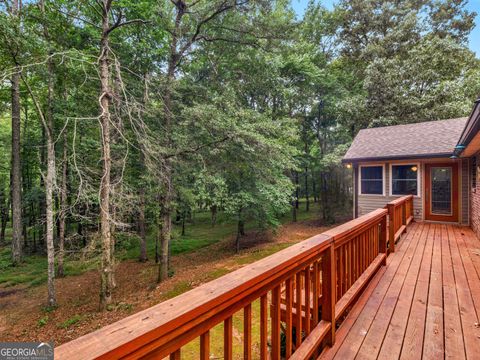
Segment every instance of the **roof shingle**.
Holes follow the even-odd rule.
[[[386,159],[399,159],[419,157],[423,157],[431,155],[436,156],[443,155],[447,156],[452,154],[464,128],[468,118],[464,117],[460,118],[425,122],[403,125],[363,129],[358,133],[349,149],[345,155],[343,161]]]

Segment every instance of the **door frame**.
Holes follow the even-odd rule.
[[[459,167],[458,162],[451,162],[447,163],[444,162],[440,163],[425,163],[424,191],[425,197],[424,195],[425,220],[433,221],[448,222],[459,222]],[[437,215],[431,213],[431,169],[435,167],[452,167],[452,215]]]

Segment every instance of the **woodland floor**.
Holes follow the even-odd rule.
[[[0,338],[4,341],[53,341],[56,345],[66,342],[187,291],[203,283],[207,282],[321,232],[327,229],[317,220],[311,219],[318,217],[318,210],[314,209],[310,216],[303,216],[301,221],[294,223],[287,223],[279,227],[276,232],[256,232],[251,229],[242,240],[242,249],[238,255],[233,252],[233,236],[228,236],[216,243],[191,252],[180,254],[172,257],[172,266],[175,271],[174,276],[160,285],[156,284],[157,267],[153,260],[143,263],[130,259],[119,263],[116,272],[117,287],[114,293],[115,304],[107,311],[99,312],[97,308],[98,302],[99,277],[97,271],[91,270],[78,275],[57,279],[56,283],[58,306],[55,310],[44,306],[46,295],[46,285],[27,286],[23,284],[5,287],[0,284]]]

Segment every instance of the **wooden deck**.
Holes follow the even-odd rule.
[[[480,242],[470,228],[441,224],[413,223],[397,245],[396,251],[387,258],[387,266],[380,269],[337,330],[335,346],[325,350],[319,359],[441,359],[480,359]]]

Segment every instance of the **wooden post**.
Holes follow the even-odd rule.
[[[386,244],[387,240],[387,215],[385,215],[382,219],[379,225],[380,226],[379,231],[380,231],[379,236],[380,241],[379,248],[379,253],[383,253],[387,255],[387,248]],[[382,263],[382,265],[386,265],[386,257],[385,255],[385,259]]]
[[[405,227],[403,232],[405,233],[407,230],[407,216],[406,218],[407,202],[409,200],[406,200],[402,205],[402,225],[406,226]]]
[[[413,196],[409,199],[410,211],[410,215],[412,216],[412,220],[411,221],[415,220],[414,219],[414,200]]]
[[[281,342],[280,321],[281,315],[280,311],[281,291],[280,286],[276,286],[272,291],[272,296],[271,319],[271,360],[280,360],[281,350]]]
[[[252,313],[251,304],[248,304],[244,309],[244,360],[251,360],[252,358]]]
[[[170,360],[180,360],[181,358],[181,350],[179,349],[174,352],[175,353],[170,354]]]
[[[335,331],[336,323],[335,314],[336,292],[336,271],[334,243],[332,243],[322,259],[322,297],[323,301],[322,308],[322,319],[331,323],[331,328],[325,339],[327,345],[332,346],[335,342]]]
[[[204,334],[201,335],[200,340],[200,359],[203,360],[209,360],[210,356],[210,333],[208,329]]]
[[[395,216],[394,215],[395,209],[395,205],[393,204],[387,204],[389,221],[388,223],[389,231],[389,252],[393,253],[395,250],[395,230],[394,221]]]

